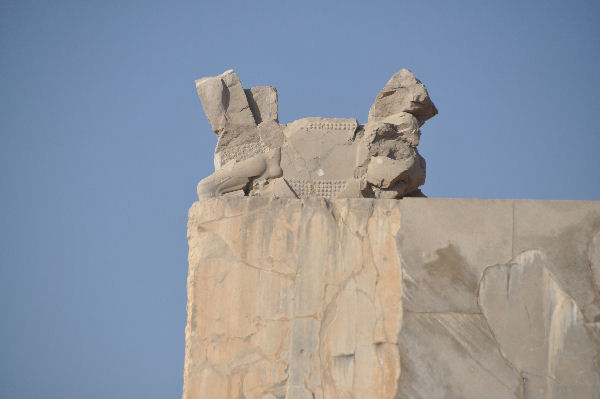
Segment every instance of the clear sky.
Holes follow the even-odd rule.
[[[427,182],[422,190],[431,197],[515,198],[600,200],[600,72],[600,1],[270,1],[16,1],[3,0],[0,9],[0,398],[179,398],[182,391],[187,266],[186,218],[199,180],[212,172],[212,152],[216,142],[196,94],[193,80],[234,68],[245,86],[272,85],[278,88],[281,123],[308,116],[355,117],[364,124],[374,97],[396,70],[406,66],[425,83],[440,114],[424,125],[420,151],[427,161]]]

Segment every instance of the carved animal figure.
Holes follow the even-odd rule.
[[[244,90],[236,72],[229,70],[218,76],[196,80],[196,87],[208,119],[218,138],[214,159],[215,172],[198,183],[198,196],[202,198],[229,194],[289,198],[321,197],[326,198],[355,198],[359,197],[398,198],[405,196],[423,196],[419,188],[425,181],[425,161],[417,151],[422,125],[437,113],[424,85],[408,70],[402,69],[391,78],[377,96],[370,110],[367,124],[359,125],[356,119],[336,118],[304,118],[285,125],[279,124],[277,93],[275,87],[261,86]]]

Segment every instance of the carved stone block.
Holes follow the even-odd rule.
[[[276,88],[268,86],[259,86],[244,90],[236,73],[230,70],[218,76],[197,80],[196,85],[208,119],[219,138],[214,155],[215,175],[202,180],[198,191],[201,198],[221,195],[240,188],[249,196],[273,196],[273,191],[265,184],[254,184],[254,180],[272,178],[258,173],[256,168],[247,165],[263,165],[266,154],[278,149],[279,167],[296,196],[302,198],[315,197],[328,198],[345,197],[400,198],[404,196],[422,194],[418,189],[425,182],[425,162],[416,149],[421,134],[420,126],[437,112],[424,87],[408,70],[402,70],[394,75],[377,97],[371,111],[368,125],[359,125],[356,119],[340,118],[304,118],[285,125],[278,124],[278,104]],[[276,179],[279,174],[270,174]]]

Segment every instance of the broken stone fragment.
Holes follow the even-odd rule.
[[[407,186],[405,190],[405,194],[407,195],[419,190],[417,189],[425,183],[426,175],[426,162],[424,158],[415,149],[414,160],[409,169],[408,177]],[[422,191],[419,195],[423,195]],[[419,196],[418,192],[416,195]]]
[[[414,162],[413,158],[401,160],[397,160],[386,157],[379,156],[377,157],[372,157],[367,169],[366,178],[368,182],[382,188],[389,188],[399,182],[408,180],[408,173]]]
[[[398,113],[406,112],[415,116],[421,126],[425,121],[437,114],[437,110],[430,98],[424,85],[407,69],[400,69],[387,83],[377,96],[369,112],[369,122],[383,119]]]
[[[365,132],[359,143],[360,163],[357,167],[356,174],[365,178],[367,182],[373,185],[373,195],[377,198],[400,198],[415,191],[425,182],[426,172],[426,163],[415,147],[403,140],[398,140],[398,133],[395,126],[387,123],[375,122],[365,125]]]
[[[415,152],[415,148],[401,138],[395,125],[382,122],[371,122],[364,126],[364,134],[359,140],[368,147],[368,152],[370,156],[386,156],[395,159],[406,159],[414,156]]]
[[[259,124],[265,121],[273,121],[278,122],[278,99],[276,87],[266,86],[257,86],[249,89],[245,89],[246,96],[255,120],[256,124]]]
[[[215,151],[214,158],[215,170],[217,170],[229,162],[234,160],[239,162],[264,153],[272,149],[280,149],[283,143],[283,126],[274,121],[266,121],[257,126],[251,125],[235,125],[227,124],[220,133]]]
[[[418,146],[421,134],[419,127],[419,122],[415,116],[408,113],[405,112],[392,115],[381,120],[383,122],[394,126],[399,137],[414,147]]]
[[[256,126],[234,125],[227,124],[220,132],[214,156],[214,160],[215,170],[219,170],[223,166],[232,161],[236,161],[240,162],[265,152],[266,148],[261,141]]]
[[[280,155],[278,167],[292,193],[299,198],[319,197],[324,198],[342,198],[365,197],[396,199],[416,192],[425,181],[425,162],[416,149],[421,135],[420,127],[425,120],[437,113],[423,85],[407,70],[402,70],[393,76],[377,98],[370,112],[369,123],[360,126],[355,118],[303,118],[286,125],[279,124],[277,89],[269,86],[258,86],[244,90],[236,72],[229,70],[220,75],[196,80],[196,86],[208,119],[218,137],[214,155],[215,175],[203,180],[197,189],[202,198],[234,192],[255,196],[273,196],[288,195],[281,182],[271,185],[258,179],[278,178],[280,174],[264,174],[262,170],[267,159],[273,159],[267,154],[276,149]]]
[[[245,93],[239,78],[233,70],[229,70],[218,76],[202,78],[196,81],[196,89],[201,100],[207,117],[215,133],[219,134],[224,129],[227,124],[252,126],[256,124],[253,116]]]

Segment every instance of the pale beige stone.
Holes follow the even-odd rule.
[[[364,181],[354,178],[345,180],[343,187],[332,197],[339,199],[346,198],[359,198],[363,196],[361,191],[365,188],[364,185]]]
[[[600,322],[586,322],[585,324],[592,337],[595,342],[600,343]]]
[[[524,376],[524,390],[527,398],[597,398],[600,391],[600,380],[595,362],[598,355],[598,346],[589,336],[583,315],[574,300],[563,291],[553,274],[546,268],[548,260],[544,252],[536,249],[524,252],[506,265],[489,267],[485,272],[479,288],[479,302],[482,310],[504,355]]]
[[[256,196],[278,196],[269,185],[256,180],[277,178],[283,175],[297,198],[357,198],[361,197],[391,199],[420,194],[419,188],[425,181],[425,162],[416,149],[421,135],[420,127],[426,119],[437,113],[423,85],[408,70],[402,70],[392,77],[372,107],[368,124],[362,126],[353,118],[303,118],[286,125],[278,124],[278,102],[276,88],[268,86],[259,86],[244,90],[235,71],[230,70],[218,76],[196,80],[197,89],[208,118],[219,138],[214,155],[215,173],[202,181],[198,190],[200,198],[224,195],[233,192]],[[273,152],[278,150],[281,173],[263,174],[265,162]],[[384,158],[387,166],[394,166],[386,171],[380,164]],[[400,165],[407,166],[399,170]]]
[[[418,138],[417,132],[411,135],[406,132],[407,127],[383,122],[371,122],[364,126],[357,141],[357,159],[355,175],[366,179],[367,187],[363,192],[370,196],[377,198],[399,198],[409,195],[417,190],[425,181],[425,162],[413,144]],[[389,175],[389,179],[381,179],[384,175]],[[405,168],[397,169],[404,164]],[[398,119],[397,123],[404,123]],[[399,116],[409,115],[404,113]],[[393,175],[395,170],[397,174]]]
[[[594,235],[591,241],[589,251],[589,261],[593,276],[595,285],[595,291],[600,293],[600,229]]]
[[[216,372],[208,366],[204,366],[199,370],[194,370],[194,372],[185,375],[185,382],[183,392],[183,398],[190,398],[194,397],[203,398],[232,398],[236,397],[234,393],[230,391],[226,377]]]
[[[264,146],[270,149],[275,149],[279,148],[283,145],[284,139],[283,132],[285,128],[285,125],[279,125],[276,121],[272,121],[267,120],[258,125],[257,130],[260,141],[262,142]]]
[[[256,363],[251,365],[244,374],[242,381],[243,399],[259,399],[271,396],[278,398],[274,394],[281,396],[284,391],[281,386],[286,382],[287,377],[286,364],[280,361],[261,360]]]
[[[265,326],[258,331],[251,339],[251,344],[259,348],[261,353],[268,358],[274,358],[286,344],[286,339],[288,336],[288,322],[284,320],[273,320],[271,321],[265,322]]]
[[[265,154],[260,154],[242,161],[241,162],[231,161],[211,175],[198,183],[197,190],[199,198],[205,198],[212,197],[247,188],[253,178],[261,178],[265,179],[281,177],[283,172],[280,166],[280,162],[281,154],[280,149],[274,149]]]
[[[599,360],[600,325],[587,298],[587,286],[596,292],[600,209],[593,202],[578,202],[404,198],[400,200],[349,199],[329,201],[321,199],[282,199],[251,197],[208,198],[191,206],[188,227],[189,250],[188,313],[183,399],[300,398],[580,398],[596,397],[600,391]],[[527,241],[532,246],[513,257],[513,250]],[[284,183],[283,177],[266,180],[264,189],[274,182]],[[560,249],[569,256],[556,255]],[[588,313],[580,310],[587,303]]]
[[[318,180],[343,180],[353,177],[356,148],[351,140],[358,125],[356,119],[332,118],[304,118],[287,125],[284,131],[285,142],[282,148],[282,161],[281,165],[286,178],[306,181],[310,182]]]
[[[393,125],[401,139],[405,141],[414,147],[418,146],[421,134],[419,127],[420,127],[418,119],[412,114],[405,112],[400,112],[387,117],[383,118],[381,122]]]
[[[256,124],[259,124],[265,121],[271,121],[278,122],[278,99],[276,87],[266,86],[258,86],[245,90],[249,105],[254,116]]]
[[[223,197],[205,200],[191,207],[188,229],[190,248],[188,323],[186,342],[185,398],[242,398],[260,398],[270,395],[289,398],[342,398],[342,390],[352,397],[389,397],[396,391],[400,361],[396,344],[402,321],[401,295],[401,267],[395,240],[400,224],[399,204],[395,201],[341,200],[331,203],[316,199],[302,201],[258,198],[250,203],[248,198]],[[198,369],[218,375],[215,381],[228,389],[212,393],[208,379],[197,380]]]
[[[217,134],[226,127],[226,124],[254,126],[255,122],[246,97],[244,90],[237,74],[233,70],[229,70],[218,76],[200,79],[196,81],[196,89],[201,100],[208,119],[213,129]]]
[[[228,125],[220,132],[214,156],[215,172],[232,161],[239,162],[275,151],[280,154],[280,149],[283,143],[283,126],[274,121],[265,121],[257,126],[237,125]]]
[[[364,126],[364,135],[360,138],[360,142],[368,146],[368,152],[371,157],[376,156],[386,156],[395,159],[404,159],[409,158],[415,153],[415,149],[403,139],[395,125],[389,123],[379,122],[371,122]]]
[[[478,283],[485,268],[490,265],[508,262],[512,256],[513,214],[513,202],[508,200],[443,199],[422,198],[406,198],[401,201],[403,220],[399,238],[402,242],[402,254],[405,309],[417,312],[479,312],[476,299]]]
[[[382,188],[389,188],[398,183],[403,183],[405,187],[408,179],[409,170],[412,166],[415,160],[411,158],[407,159],[399,160],[392,159],[388,157],[379,156],[377,157],[372,157],[368,166],[366,176],[367,181]]]
[[[543,250],[546,255],[547,261],[546,267],[553,275],[564,291],[573,299],[589,321],[600,321],[600,292],[591,275],[594,263],[590,263],[590,250],[593,246],[594,238],[600,229],[600,201],[558,201],[516,200],[514,207],[515,231],[513,257],[529,249],[535,248]]]
[[[237,125],[227,125],[220,131],[217,144],[215,149],[214,160],[215,171],[217,171],[223,166],[231,162],[240,162],[264,153],[268,151],[268,148],[261,139],[257,126]]]
[[[374,103],[369,112],[369,122],[383,119],[399,113],[405,112],[414,115],[421,125],[426,121],[437,114],[437,109],[433,104],[424,85],[407,69],[400,69],[387,83],[377,96]]]
[[[521,379],[518,370],[514,369],[502,356],[496,343],[488,328],[484,317],[479,314],[441,313],[419,313],[405,312],[403,326],[399,339],[401,370],[397,397],[403,398],[420,399],[470,398],[474,399],[487,398],[493,399],[522,398]]]
[[[298,197],[284,177],[272,179],[266,180],[261,180],[255,181],[251,189],[251,195],[257,196],[260,193],[261,196],[267,196],[275,198],[298,198]]]

